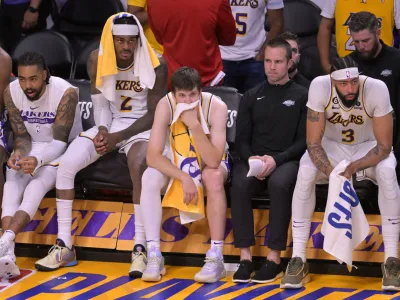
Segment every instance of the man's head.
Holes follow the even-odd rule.
[[[115,19],[113,23],[113,29],[112,27],[113,35],[114,45],[117,61],[126,62],[133,62],[134,52],[138,42],[139,34],[139,29],[136,20],[132,17],[128,16]]]
[[[357,51],[361,56],[363,58],[368,60],[374,58],[378,54],[380,47],[380,22],[377,17],[373,14],[369,12],[362,11],[353,15],[350,20],[349,27],[350,33],[354,44]]]
[[[331,75],[336,91],[342,102],[345,106],[349,107],[353,106],[358,97],[360,85],[358,67],[354,60],[349,56],[338,58],[332,63],[331,70]]]
[[[187,67],[182,67],[173,73],[171,80],[171,89],[174,96],[178,104],[179,103],[185,103],[189,104],[194,102],[200,99],[202,84],[201,77],[198,71],[195,69]]]
[[[265,59],[264,64],[265,72],[267,76],[269,82],[273,84],[281,84],[285,83],[288,79],[288,71],[292,65],[292,52],[290,44],[283,39],[279,38],[275,38],[267,43],[265,51]]]
[[[29,100],[34,101],[39,99],[45,90],[45,86],[49,83],[50,74],[49,72],[43,56],[37,53],[33,52],[27,52],[18,58],[18,75],[19,83],[22,89]]]
[[[292,53],[292,64],[290,68],[289,69],[289,73],[293,72],[297,69],[300,62],[300,46],[299,48],[300,43],[298,37],[295,33],[288,32],[284,32],[278,37],[282,39],[283,39],[289,43],[291,47]]]

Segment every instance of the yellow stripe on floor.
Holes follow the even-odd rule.
[[[34,270],[35,259],[29,258],[18,258],[17,262],[21,270],[21,277],[0,283],[0,299],[28,299],[41,300],[68,299],[79,300],[94,299],[98,300],[115,299],[190,299],[301,299],[305,300],[322,299],[327,300],[348,299],[352,300],[365,299],[375,300],[380,299],[400,299],[400,293],[381,291],[381,278],[368,278],[347,276],[321,275],[312,274],[311,281],[301,290],[283,290],[279,288],[279,280],[270,284],[257,285],[253,284],[235,284],[231,283],[232,273],[223,281],[212,284],[199,284],[193,281],[193,276],[201,268],[191,267],[185,267],[167,266],[167,273],[159,283],[144,283],[140,279],[132,280],[128,275],[129,263],[113,263],[86,261],[80,261],[76,267],[63,268],[53,272],[39,272]]]

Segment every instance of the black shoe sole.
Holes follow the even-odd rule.
[[[143,274],[142,272],[138,271],[133,271],[129,273],[129,276],[132,278],[141,278]]]

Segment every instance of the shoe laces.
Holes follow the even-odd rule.
[[[301,260],[297,258],[293,258],[289,261],[288,266],[288,275],[297,275],[298,270],[302,265]]]
[[[52,254],[54,252],[56,259],[61,262],[62,260],[62,247],[56,244],[57,245],[53,245],[48,252],[48,255]]]
[[[204,261],[205,262],[205,266],[204,264],[203,269],[208,270],[214,270],[217,266],[219,262],[220,261],[216,258],[208,257],[206,257]]]
[[[147,257],[145,253],[141,251],[137,252],[134,252],[134,254],[132,258],[132,262],[141,257],[142,257],[142,258],[146,263],[147,261]]]

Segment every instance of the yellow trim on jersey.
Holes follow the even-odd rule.
[[[167,96],[167,99],[170,106],[170,114],[171,112],[169,126],[171,125],[174,115],[175,107],[176,104],[175,101],[171,100],[172,99],[168,96],[170,95],[169,93],[165,96]]]
[[[82,137],[87,138],[93,141],[93,138],[90,137],[83,134],[83,133],[82,131],[79,135],[79,137]]]
[[[365,92],[364,94],[365,88],[364,89],[365,85],[366,80],[370,77],[366,77],[363,82],[362,85],[362,92],[361,90],[362,98],[363,108],[367,116],[371,119],[374,117],[371,117],[368,113],[366,109],[365,100]]]
[[[118,72],[126,72],[132,70],[134,66],[134,64],[131,65],[131,66],[126,69],[123,69],[117,68],[118,70]]]

